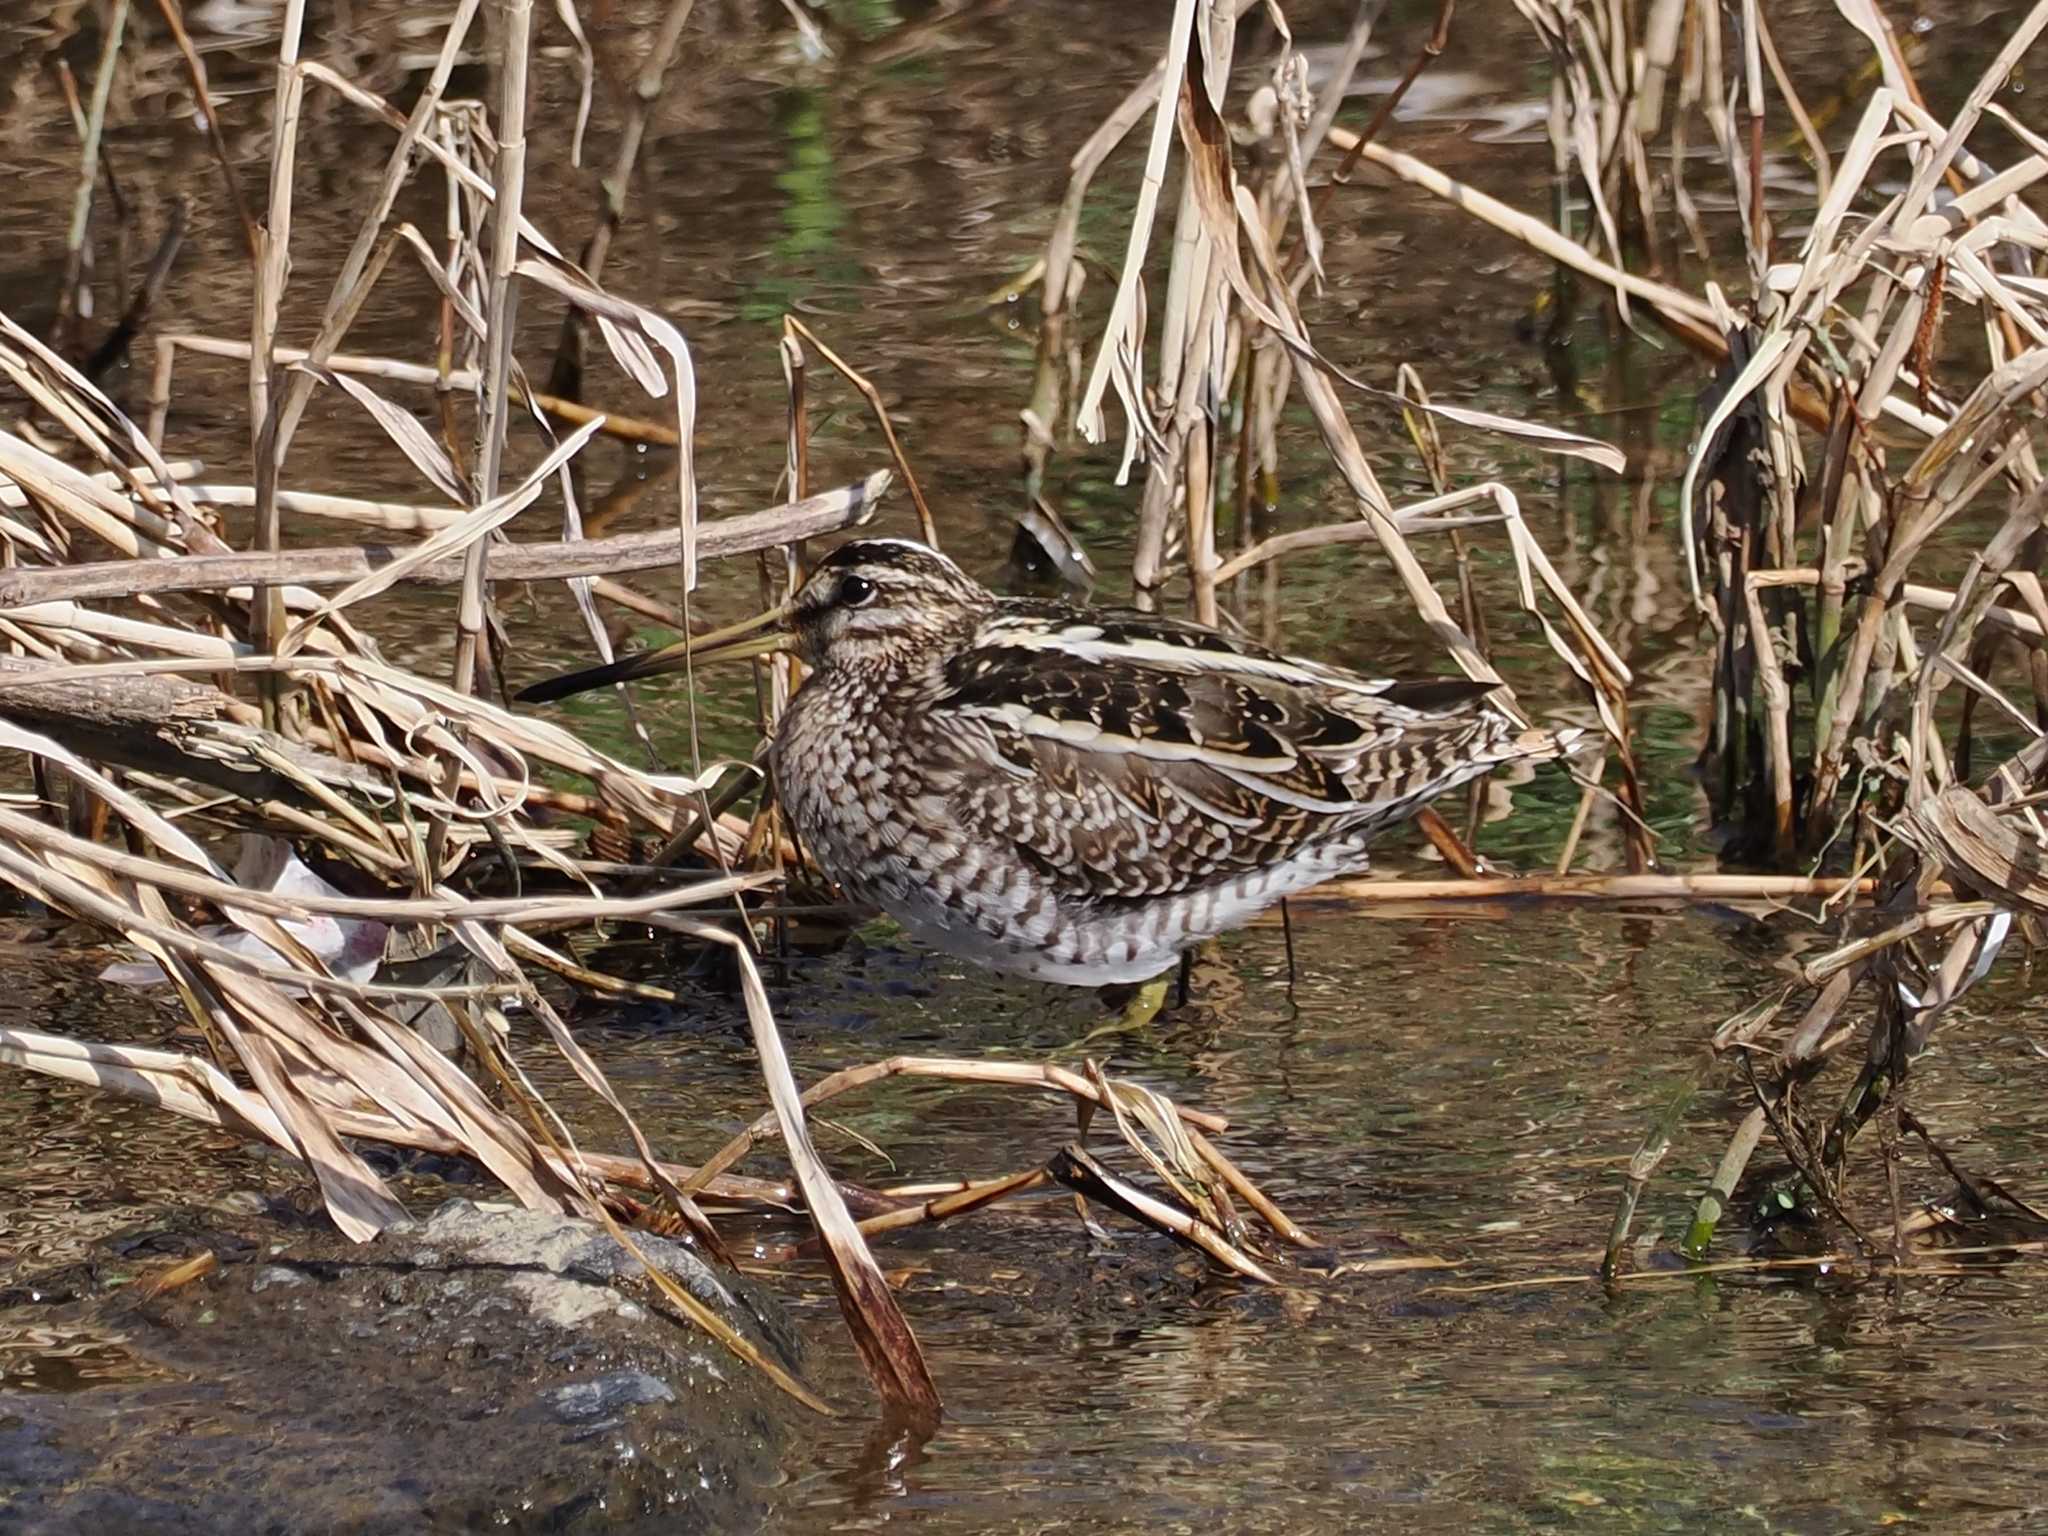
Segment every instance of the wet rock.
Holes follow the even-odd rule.
[[[406,1232],[356,1247],[324,1225],[280,1215],[250,1216],[215,1276],[137,1304],[125,1283],[33,1308],[57,1355],[81,1336],[114,1341],[70,1390],[0,1391],[0,1535],[77,1536],[114,1530],[239,1534],[285,1530],[720,1531],[752,1527],[777,1476],[777,1454],[800,1410],[686,1323],[675,1320],[631,1256],[600,1229],[564,1219],[454,1200]],[[800,1369],[791,1328],[742,1278],[712,1270],[687,1247],[636,1233],[647,1257],[773,1358]],[[192,1226],[219,1222],[217,1204]]]
[[[675,1401],[675,1391],[665,1382],[642,1371],[623,1371],[559,1388],[549,1394],[549,1401],[556,1416],[567,1422],[588,1420],[612,1414],[625,1407]]]

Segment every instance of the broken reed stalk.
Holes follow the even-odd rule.
[[[807,1132],[802,1104],[749,943],[721,928],[698,925],[692,931],[729,949],[737,962],[755,1048],[780,1134],[808,1211],[828,1259],[839,1302],[859,1354],[890,1415],[929,1435],[941,1418],[941,1400],[916,1338]]]
[[[1065,1146],[1045,1169],[1050,1178],[1093,1200],[1206,1255],[1221,1267],[1262,1284],[1276,1283],[1270,1273],[1222,1239],[1215,1226],[1197,1219],[1182,1207],[1163,1201],[1110,1172],[1077,1143]]]
[[[1000,1202],[1037,1189],[1049,1181],[1046,1169],[1039,1167],[995,1179],[962,1183],[956,1188],[916,1203],[908,1203],[901,1209],[868,1217],[857,1223],[863,1238],[922,1224],[937,1224],[960,1216],[983,1211]]]
[[[1833,899],[1872,895],[1878,887],[1874,878],[1693,873],[1689,874],[1484,876],[1443,880],[1362,878],[1331,881],[1289,899],[1295,907],[1312,907],[1323,902],[1346,905],[1387,905],[1508,899],[1603,902],[1695,901],[1778,904],[1805,897]]]
[[[200,555],[174,559],[139,559],[50,567],[16,567],[0,572],[0,612],[50,602],[181,592],[232,591],[259,581],[283,588],[355,582],[379,573],[406,552],[406,546],[368,545],[286,551],[276,555]],[[700,557],[716,561],[835,532],[865,523],[893,480],[884,469],[855,484],[788,505],[706,523],[697,531]],[[499,547],[494,563],[499,579],[510,581],[564,580],[674,567],[680,557],[681,535],[670,530],[625,534],[580,543],[514,542]],[[405,582],[454,586],[465,578],[465,561],[458,555],[412,564],[401,577]],[[321,498],[296,504],[314,515],[332,514]],[[244,505],[239,494],[214,504]],[[381,504],[339,502],[368,511]]]
[[[783,322],[786,335],[793,335],[809,342],[831,366],[862,395],[875,417],[896,466],[912,499],[918,517],[920,534],[926,543],[937,549],[940,542],[935,519],[895,431],[893,423],[877,388],[869,379],[851,367],[828,346],[799,318],[785,313]]]
[[[510,427],[512,343],[517,321],[518,290],[512,279],[519,254],[519,227],[524,197],[528,71],[531,42],[531,0],[498,0],[493,9],[493,65],[499,92],[498,140],[492,171],[491,246],[484,318],[480,448],[470,494],[471,503],[481,509],[497,500]],[[487,576],[491,531],[482,528],[467,542],[457,605],[453,686],[460,693],[488,692],[495,670],[484,648],[490,596]],[[449,822],[437,816],[431,823],[424,866],[432,873],[444,868]],[[459,791],[461,757],[451,756],[446,766],[442,797],[452,800]]]

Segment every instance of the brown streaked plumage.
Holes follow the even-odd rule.
[[[1277,653],[1193,623],[1133,612],[995,596],[934,550],[905,540],[866,539],[843,545],[823,561],[786,610],[797,648],[813,669],[780,723],[771,754],[778,790],[803,842],[831,878],[935,946],[1017,974],[1090,986],[1147,979],[1167,969],[1187,946],[1242,924],[1287,894],[1364,868],[1370,839],[1441,793],[1508,761],[1563,757],[1577,734],[1525,729],[1485,701],[1490,686],[1463,680],[1383,681]],[[552,697],[682,665],[682,646],[538,685],[526,697]]]

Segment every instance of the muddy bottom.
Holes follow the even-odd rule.
[[[326,1224],[250,1194],[107,1241],[82,1263],[16,1280],[0,1298],[7,1329],[0,1369],[0,1531],[23,1533],[349,1531],[730,1531],[758,1521],[787,1440],[792,1407],[725,1350],[668,1311],[627,1253],[597,1229],[553,1218],[452,1200],[412,1227],[359,1248]],[[643,1239],[650,1258],[785,1368],[800,1367],[795,1339],[777,1309],[736,1276],[718,1277],[677,1245]],[[179,1260],[212,1255],[207,1274],[150,1293]]]

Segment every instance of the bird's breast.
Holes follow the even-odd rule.
[[[945,844],[954,825],[944,803],[943,770],[920,722],[894,713],[869,690],[840,685],[816,676],[796,695],[777,732],[772,759],[779,793],[808,851],[835,881],[860,894],[871,894],[874,880],[907,863],[922,868],[951,854]]]

